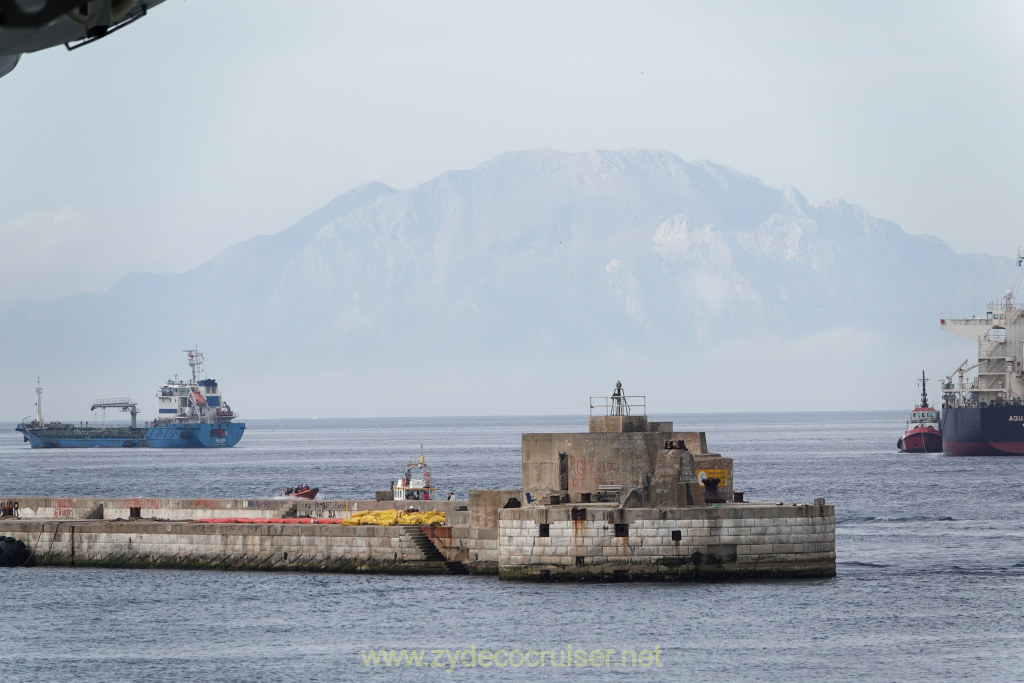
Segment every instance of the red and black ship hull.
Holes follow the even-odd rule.
[[[1024,456],[1024,405],[998,405],[982,407],[948,407],[943,412],[943,452],[948,456]]]
[[[938,453],[943,451],[943,434],[931,427],[916,427],[906,432],[899,440],[897,444],[900,452],[917,453]]]

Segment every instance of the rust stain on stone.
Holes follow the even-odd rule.
[[[587,525],[587,521],[585,520],[574,519],[572,522],[574,531],[574,541],[578,542],[578,537],[581,533],[585,534]]]

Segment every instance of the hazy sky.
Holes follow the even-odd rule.
[[[553,2],[423,2],[167,0],[134,25],[75,53],[58,48],[27,55],[0,84],[0,302],[104,288],[126,272],[186,270],[253,234],[278,232],[341,193],[375,179],[398,188],[412,187],[450,169],[471,167],[509,150],[547,147],[567,151],[637,147],[667,150],[687,160],[707,159],[759,177],[773,186],[793,185],[814,203],[841,197],[914,233],[936,234],[955,250],[1011,255],[1023,243],[1024,185],[1024,2]],[[922,277],[941,277],[922,263]]]

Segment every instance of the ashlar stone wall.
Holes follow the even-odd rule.
[[[821,501],[813,505],[750,503],[699,508],[653,509],[629,509],[597,506],[566,506],[502,511],[499,521],[499,576],[510,579],[648,579],[835,576],[835,530],[834,507]]]

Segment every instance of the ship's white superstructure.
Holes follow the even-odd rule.
[[[978,342],[978,362],[969,367],[966,360],[943,381],[944,407],[1004,405],[1018,405],[1024,403],[1024,308],[1014,305],[1011,291],[1007,291],[1002,302],[992,302],[988,304],[985,318],[940,319],[940,329]],[[965,373],[977,368],[976,377],[965,379]]]
[[[196,349],[186,350],[191,371],[191,379],[180,380],[176,377],[167,381],[157,393],[159,419],[166,422],[213,423],[229,422],[236,416],[227,403],[222,400],[216,380],[201,378],[204,356]]]
[[[419,461],[408,463],[403,477],[396,482],[392,483],[393,500],[432,500],[437,487],[431,486],[431,473],[422,453]]]
[[[943,453],[952,456],[1024,456],[1024,307],[1014,304],[1013,294],[1024,281],[1024,255],[1019,253],[1017,259],[1017,282],[1005,294],[1001,302],[988,303],[985,317],[940,320],[940,329],[975,341],[978,346],[977,363],[966,359],[943,381],[942,430]],[[970,371],[977,371],[974,377],[964,377]]]

